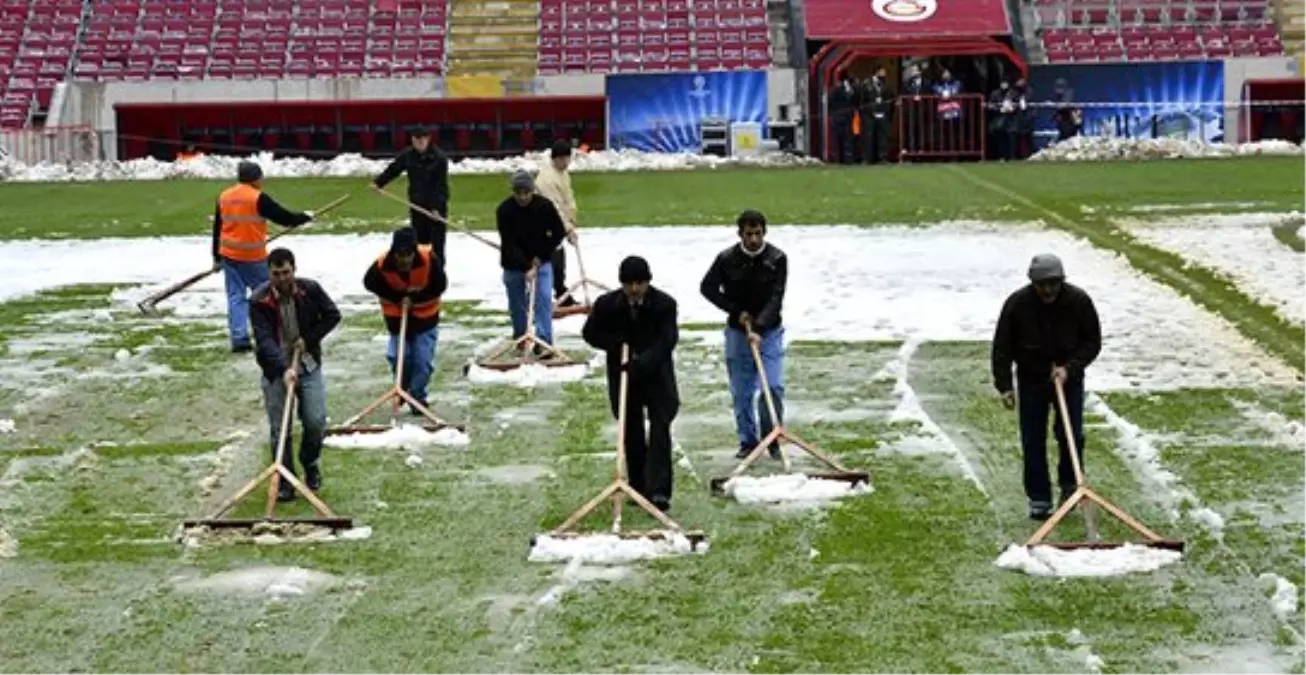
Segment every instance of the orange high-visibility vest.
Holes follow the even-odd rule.
[[[258,212],[257,203],[261,193],[257,188],[246,184],[239,184],[223,191],[219,197],[219,211],[222,221],[219,245],[219,253],[222,257],[241,262],[259,262],[266,259],[267,221]]]
[[[429,280],[432,267],[432,254],[429,248],[419,248],[417,258],[421,260],[421,265],[415,264],[409,272],[406,281],[395,271],[386,270],[384,264],[388,253],[383,253],[378,257],[376,265],[387,285],[396,290],[408,292],[417,291],[425,288]],[[433,318],[441,309],[441,300],[437,298],[432,300],[414,303],[410,309],[411,317],[421,319]],[[380,298],[383,315],[387,317],[400,318],[402,314],[402,305]]]

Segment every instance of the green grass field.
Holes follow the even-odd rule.
[[[0,418],[14,418],[18,429],[0,436],[0,529],[18,542],[15,557],[0,557],[0,671],[519,672],[1087,672],[1099,658],[1101,672],[1302,672],[1302,611],[1276,617],[1263,572],[1304,587],[1306,458],[1301,446],[1258,423],[1269,413],[1303,423],[1301,387],[1104,393],[1101,402],[1153,440],[1161,468],[1225,523],[1218,538],[1183,504],[1173,519],[1161,491],[1123,448],[1128,441],[1100,414],[1089,416],[1089,472],[1097,489],[1163,533],[1189,542],[1185,561],[1146,575],[1056,580],[999,569],[992,562],[1006,545],[1028,538],[1015,417],[997,405],[987,378],[987,343],[926,341],[910,354],[909,386],[958,451],[906,444],[920,429],[891,415],[900,398],[892,380],[874,377],[903,347],[897,342],[796,342],[788,352],[789,423],[801,436],[874,476],[875,492],[818,512],[747,507],[707,495],[707,479],[733,468],[734,435],[723,366],[710,339],[717,325],[686,324],[677,358],[683,406],[674,431],[694,470],[678,469],[674,517],[712,538],[706,555],[639,563],[578,583],[559,566],[526,561],[530,537],[553,527],[610,480],[614,431],[602,378],[532,390],[470,385],[460,372],[474,345],[502,334],[505,316],[457,302],[446,310],[432,396],[440,413],[471,424],[472,446],[424,450],[424,465],[410,469],[401,450],[327,450],[325,499],[375,532],[367,541],[186,548],[173,539],[181,520],[209,510],[267,463],[266,428],[253,360],[229,355],[222,317],[149,319],[110,303],[111,286],[77,284],[73,270],[41,294],[0,303]],[[1302,210],[1304,169],[1298,159],[1070,165],[1039,164],[575,175],[582,226],[729,224],[742,207],[761,208],[773,223],[880,225],[966,219],[1045,222],[1126,257],[1135,268],[1216,314],[1301,373],[1306,333],[1205,269],[1137,241],[1112,225],[1111,216],[1136,205],[1261,201],[1260,211]],[[220,182],[0,185],[0,240],[77,238],[94,247],[98,238],[201,234]],[[329,415],[342,420],[388,386],[376,315],[351,313],[328,347]],[[393,204],[366,193],[363,179],[269,180],[267,190],[291,207],[310,207],[351,191],[357,197],[317,228],[330,233],[384,231],[401,216]],[[456,176],[452,215],[485,228],[506,189],[504,176]],[[297,566],[331,576],[318,592],[273,602],[238,571]],[[1061,537],[1083,536],[1082,520],[1070,518]],[[629,516],[627,528],[653,525],[647,516]],[[301,500],[286,512],[308,514]]]

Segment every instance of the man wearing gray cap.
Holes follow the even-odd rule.
[[[1069,419],[1082,466],[1084,446],[1083,415],[1085,369],[1097,358],[1101,348],[1101,328],[1094,304],[1085,290],[1065,282],[1063,264],[1055,254],[1039,254],[1032,259],[1028,274],[1031,283],[1010,295],[1002,307],[992,343],[991,360],[994,383],[1006,408],[1018,408],[1024,467],[1024,485],[1031,519],[1046,520],[1053,510],[1046,454],[1048,408],[1055,410],[1054,433],[1059,449],[1058,481],[1063,503],[1077,487],[1053,382],[1063,385]],[[1013,391],[1012,364],[1017,372]]]
[[[534,180],[528,171],[518,170],[511,178],[512,195],[501,203],[496,212],[497,227],[500,238],[500,259],[515,341],[525,335],[527,328],[528,281],[535,283],[534,304],[535,337],[552,346],[552,253],[566,237],[565,227],[558,211],[548,199],[536,193]],[[535,345],[536,356],[549,359],[552,354]]]

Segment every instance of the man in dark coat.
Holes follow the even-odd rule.
[[[527,327],[528,282],[535,283],[534,300],[534,322],[535,336],[546,344],[553,345],[552,322],[552,254],[566,237],[565,225],[556,207],[546,198],[536,193],[533,176],[523,170],[516,173],[509,179],[513,194],[502,202],[496,210],[496,224],[500,239],[500,261],[515,341],[525,335]],[[555,356],[552,352],[545,352],[536,345],[536,355],[546,360]]]
[[[316,281],[295,277],[295,260],[292,252],[283,247],[270,251],[268,258],[270,282],[257,288],[251,298],[251,315],[256,347],[256,360],[262,372],[261,382],[274,459],[281,430],[280,426],[288,390],[295,389],[302,430],[299,460],[304,469],[305,483],[313,491],[320,489],[322,481],[319,460],[326,427],[326,401],[322,367],[321,341],[340,323],[341,316],[335,304]],[[294,473],[293,439],[288,435],[282,463]],[[295,498],[294,488],[288,481],[280,481],[279,501],[289,501]],[[299,369],[289,368],[296,347],[302,352]]]
[[[719,254],[703,278],[700,289],[703,296],[728,315],[725,336],[726,361],[739,444],[737,458],[746,458],[780,420],[772,421],[764,403],[758,411],[760,379],[751,348],[757,345],[778,417],[783,418],[784,385],[783,379],[784,335],[781,313],[787,282],[787,258],[784,252],[765,241],[766,219],[761,212],[746,209],[737,219],[739,242]],[[773,458],[779,458],[780,449],[777,442],[768,449]],[[757,420],[760,416],[762,430],[760,437]]]
[[[675,374],[673,352],[678,342],[677,303],[670,295],[650,285],[651,273],[648,264],[643,258],[632,256],[623,260],[618,271],[622,288],[602,295],[596,300],[583,328],[583,339],[593,347],[606,352],[610,404],[614,416],[619,416],[620,376],[623,369],[629,374],[625,431],[628,481],[633,488],[664,512],[669,511],[673,485],[671,424],[678,412],[680,402]],[[627,364],[621,364],[622,344],[630,344],[631,361]],[[645,432],[645,410],[648,418],[647,438]]]
[[[893,92],[888,89],[886,69],[882,67],[877,69],[873,77],[862,84],[859,99],[861,121],[862,161],[866,164],[874,164],[883,162],[888,151],[891,116],[895,98]]]
[[[1066,282],[1062,262],[1053,254],[1039,254],[1032,259],[1028,274],[1031,283],[1010,295],[1002,308],[993,339],[991,357],[994,382],[1004,406],[1011,410],[1019,404],[1019,420],[1024,461],[1024,486],[1029,502],[1029,517],[1040,521],[1049,518],[1053,509],[1046,454],[1048,409],[1055,409],[1054,432],[1060,452],[1058,475],[1062,503],[1076,489],[1076,481],[1053,384],[1060,381],[1064,389],[1070,425],[1082,467],[1084,446],[1083,417],[1085,369],[1097,358],[1101,348],[1101,329],[1094,303],[1084,290]],[[1012,365],[1016,370],[1016,385],[1013,389]]]
[[[432,141],[429,129],[419,126],[410,132],[411,147],[403,149],[373,182],[374,189],[380,191],[405,172],[408,176],[408,199],[411,203],[437,213],[443,218],[448,218],[449,187],[448,183],[449,159]],[[410,223],[416,233],[419,245],[429,245],[441,260],[447,260],[445,252],[447,229],[444,223],[432,219],[415,210],[410,210]]]

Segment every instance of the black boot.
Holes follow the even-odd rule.
[[[296,500],[296,491],[292,484],[282,476],[279,482],[277,501],[280,502],[288,502]]]
[[[1045,521],[1052,515],[1052,507],[1050,502],[1029,500],[1029,516],[1032,520]]]
[[[739,448],[735,455],[735,459],[743,459],[747,458],[754,448],[756,446],[752,446],[745,444],[741,443]]]
[[[777,460],[781,459],[781,449],[778,440],[769,446],[768,451],[770,456],[772,460]]]
[[[567,294],[558,300],[558,306],[563,308],[575,306],[579,304],[571,294]]]
[[[305,466],[305,482],[307,487],[314,492],[320,490],[322,483],[322,476],[318,464],[315,463]]]

